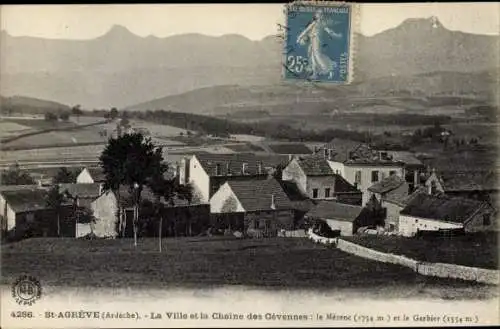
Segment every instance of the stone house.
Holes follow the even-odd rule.
[[[327,161],[333,171],[341,176],[363,193],[362,205],[364,206],[369,200],[370,195],[366,190],[371,186],[389,176],[395,174],[405,178],[404,164],[400,161],[396,161],[386,154],[372,149],[368,144],[347,140],[335,138],[318,151]]]
[[[487,202],[457,197],[452,197],[442,194],[431,195],[427,193],[414,193],[400,213],[399,220],[399,234],[409,237],[417,235],[419,231],[461,230],[468,232],[491,231],[497,229],[496,210]]]
[[[179,172],[180,184],[191,183],[199,201],[205,203],[209,203],[210,199],[217,190],[227,181],[240,181],[261,179],[264,180],[268,178],[269,173],[264,162],[254,154],[248,153],[218,154],[204,153],[198,153],[182,160]]]
[[[57,214],[55,210],[48,207],[47,203],[48,189],[35,186],[15,186],[0,188],[0,202],[2,235],[15,239],[31,237],[57,237]],[[72,208],[70,203],[64,203],[61,207],[59,215],[60,221],[60,236],[67,237],[75,237],[75,223],[72,217]]]
[[[317,157],[297,158],[293,158],[283,170],[282,177],[283,181],[293,181],[303,193],[307,195],[314,200],[337,200],[355,204],[361,201],[361,192],[348,182],[340,175],[335,173],[324,158],[315,156]]]
[[[414,191],[419,186],[423,183],[422,178],[426,171],[426,167],[421,160],[418,159],[413,152],[407,151],[380,150],[379,150],[378,150],[382,158],[390,158],[394,161],[402,163],[404,168],[405,177],[403,177],[408,184],[410,192]]]
[[[59,189],[60,193],[65,194],[70,198],[74,199],[77,207],[83,207],[89,209],[92,202],[100,196],[103,192],[101,183],[63,183],[59,185]]]
[[[409,184],[402,178],[396,175],[392,175],[376,183],[370,187],[368,189],[369,198],[378,203],[383,211],[383,216],[386,230],[391,231],[398,231],[399,214],[405,202],[409,195]]]
[[[243,232],[250,235],[259,236],[276,236],[279,230],[290,230],[294,229],[294,211],[293,206],[277,180],[273,179],[262,180],[260,179],[237,181],[228,181],[222,185],[210,200],[210,211],[219,223],[224,228]]]
[[[308,220],[312,222],[316,222],[318,221],[326,223],[332,231],[339,231],[341,236],[351,236],[356,233],[360,227],[371,226],[375,225],[373,218],[370,214],[370,211],[366,208],[360,206],[341,203],[331,200],[322,200],[305,215]]]

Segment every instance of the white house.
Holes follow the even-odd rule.
[[[268,175],[265,165],[258,157],[253,154],[242,153],[224,154],[198,153],[188,158],[182,159],[179,174],[180,184],[190,183],[193,187],[195,193],[199,202],[208,203],[213,194],[217,191],[222,184],[229,180],[234,181],[262,179],[267,179]]]
[[[399,220],[399,233],[404,236],[411,237],[416,235],[420,231],[432,231],[462,229],[466,232],[488,231],[496,229],[496,222],[495,217],[496,211],[488,202],[456,197],[450,197],[443,194],[431,195],[424,192],[412,194],[411,199],[400,213]]]
[[[333,139],[330,143],[326,144],[320,151],[326,159],[334,173],[339,174],[363,193],[362,206],[366,205],[370,195],[367,191],[369,187],[389,176],[395,174],[401,177],[405,177],[404,163],[395,161],[385,153],[374,150],[367,144],[341,139]]]

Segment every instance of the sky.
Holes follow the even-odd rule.
[[[269,35],[278,33],[277,23],[284,23],[283,4],[216,4],[162,5],[158,4],[114,5],[4,5],[0,7],[0,17],[1,29],[14,36],[31,36],[58,39],[91,39],[104,34],[114,25],[122,25],[135,34],[141,36],[153,35],[161,37],[187,33],[198,33],[215,36],[226,34],[240,34],[252,40],[259,40]],[[435,15],[446,28],[470,33],[496,35],[500,34],[500,3],[429,3],[381,4],[361,4],[358,31],[368,36],[376,34],[398,25],[408,18],[427,18]]]

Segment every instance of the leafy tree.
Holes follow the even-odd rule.
[[[75,183],[78,175],[78,173],[74,171],[70,171],[67,167],[63,167],[59,169],[59,170],[56,174],[53,179],[53,182],[57,184],[64,183]]]
[[[120,205],[119,190],[120,186],[127,186],[133,198],[134,208],[134,245],[137,246],[137,231],[139,216],[139,206],[141,202],[141,194],[145,185],[151,186],[156,183],[155,179],[162,177],[167,168],[163,161],[162,148],[155,146],[150,137],[146,138],[140,133],[130,133],[110,139],[103,152],[100,157],[100,163],[103,169],[105,176],[105,188],[109,188],[118,193],[117,198]],[[121,226],[122,231],[123,233],[123,226]]]
[[[113,107],[113,109],[112,107],[109,113],[109,117],[112,119],[114,119],[118,117],[118,112],[117,108]]]
[[[81,105],[78,104],[78,105],[73,106],[71,109],[71,114],[75,116],[77,119],[78,121],[79,117],[83,114],[83,111],[81,109]]]
[[[2,172],[0,182],[3,185],[31,185],[36,184],[34,180],[27,172],[21,171],[17,163],[6,171]]]
[[[58,185],[54,185],[49,191],[47,196],[46,203],[47,206],[55,211],[57,219],[57,236],[60,236],[61,231],[60,218],[63,202],[64,204],[65,198],[64,194],[60,193]]]

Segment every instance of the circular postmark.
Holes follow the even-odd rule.
[[[31,276],[22,275],[13,283],[12,288],[12,296],[19,305],[27,305],[31,306],[36,300],[40,299],[42,292],[41,285],[38,279]]]

